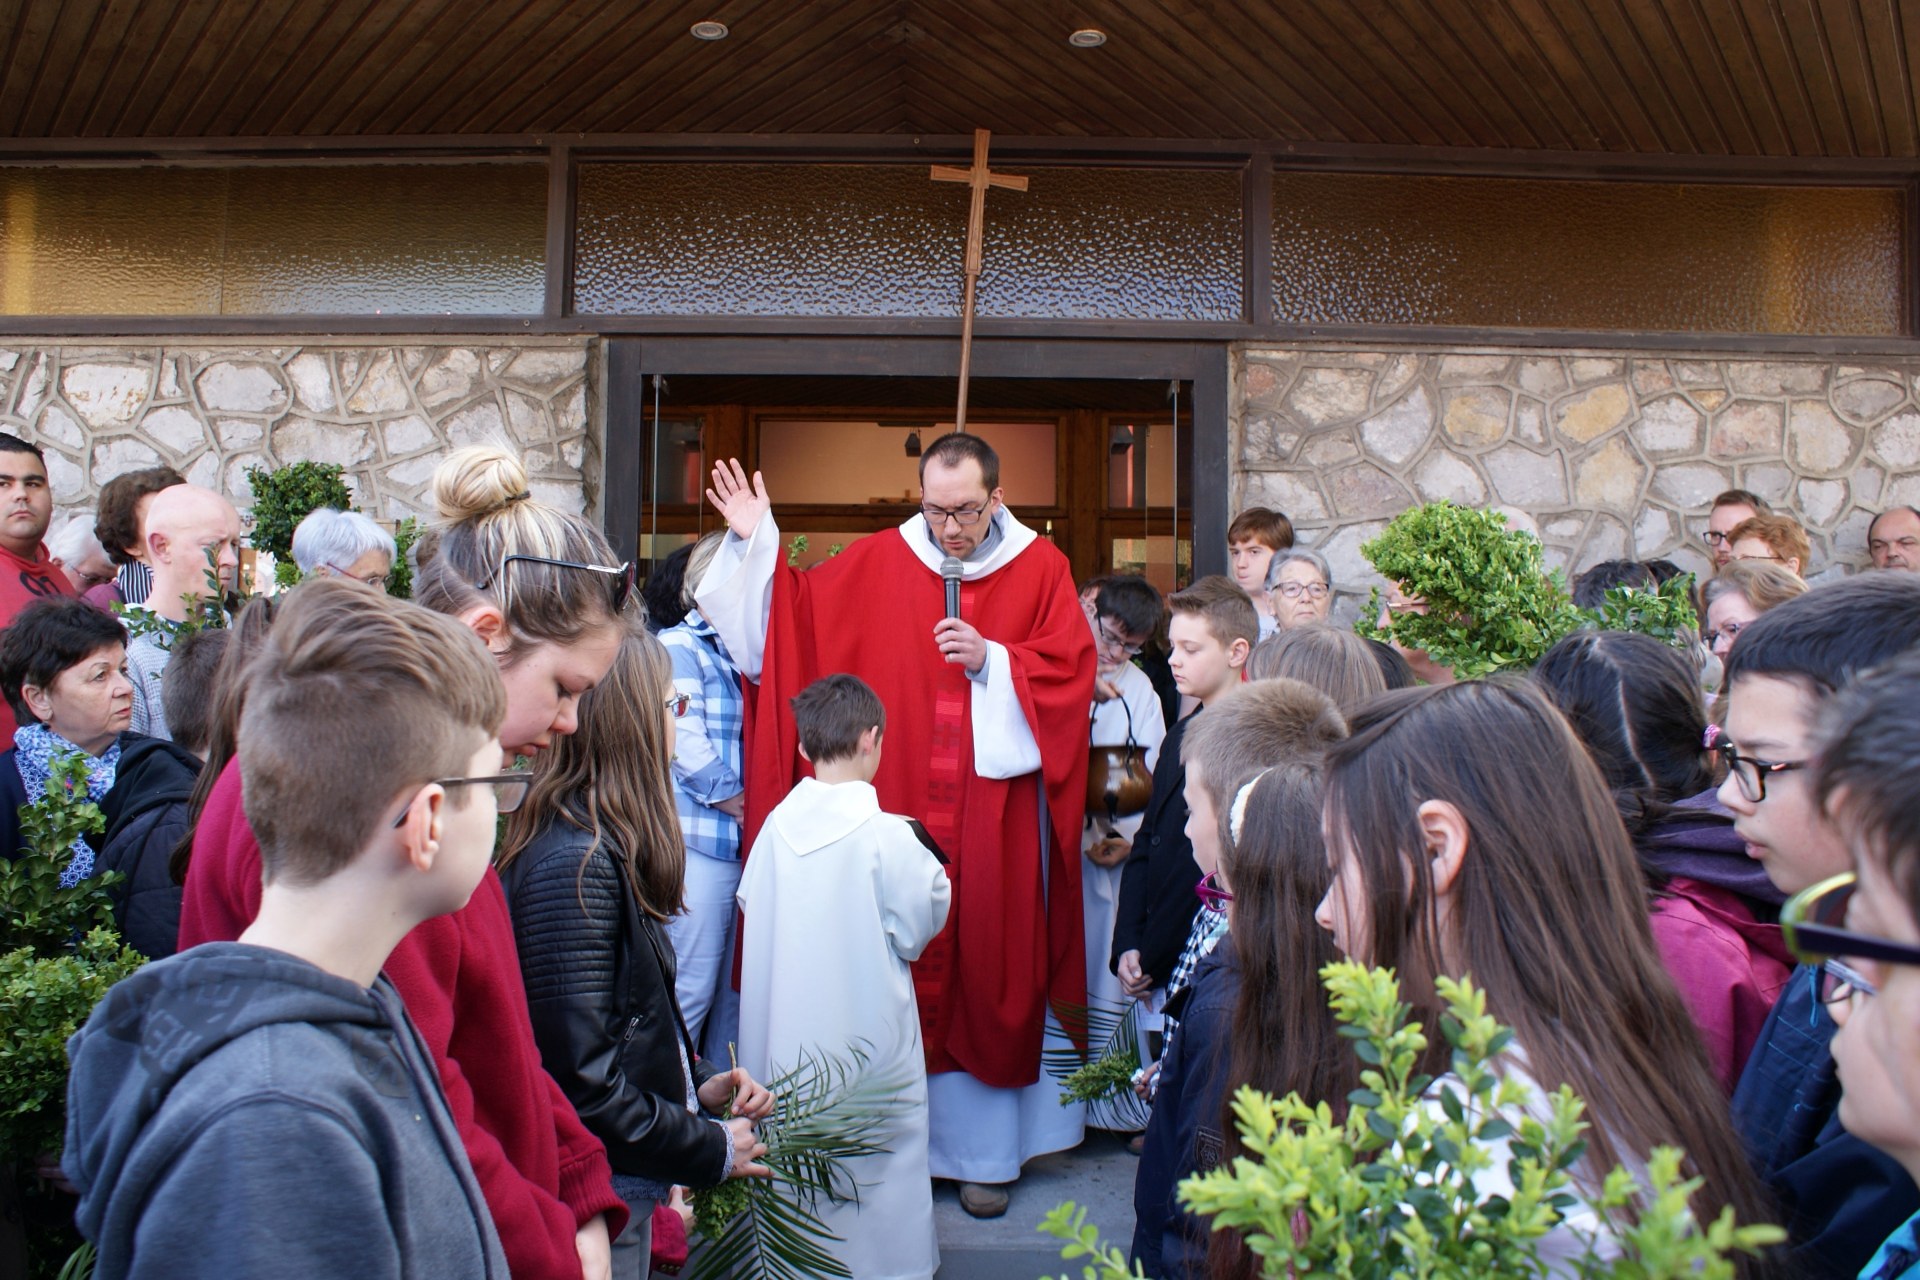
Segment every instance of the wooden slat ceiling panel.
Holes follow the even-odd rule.
[[[704,133],[962,135],[979,126],[1018,136],[1270,140],[1339,146],[1450,147],[1691,156],[1920,158],[1920,0],[13,0],[0,6],[0,136],[21,139]],[[693,40],[687,28],[702,18],[727,22],[732,36],[713,44]],[[1065,36],[1082,25],[1108,32],[1104,48],[1072,50]]]

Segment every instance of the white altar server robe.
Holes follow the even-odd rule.
[[[860,1280],[929,1278],[938,1266],[929,1175],[926,1076],[915,993],[908,966],[947,922],[951,890],[945,871],[900,817],[882,812],[873,786],[858,782],[827,784],[807,777],[774,809],[750,851],[736,896],[744,916],[740,1003],[740,1064],[761,1081],[791,1068],[802,1053],[843,1055],[856,1044],[871,1055],[871,1070],[909,1082],[900,1097],[905,1107],[881,1140],[888,1152],[850,1162],[848,1170],[859,1186],[859,1204],[819,1204],[820,1217],[845,1242],[830,1248]]]

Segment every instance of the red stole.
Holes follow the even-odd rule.
[[[1040,538],[998,571],[962,585],[962,617],[1006,648],[1019,699],[1044,761],[1039,774],[1001,781],[974,773],[970,681],[957,665],[945,663],[931,635],[945,613],[943,582],[892,530],[866,537],[808,571],[776,569],[760,684],[749,688],[746,849],[770,811],[808,769],[799,755],[789,699],[812,681],[837,671],[858,675],[876,690],[887,712],[882,761],[874,783],[883,809],[921,819],[952,860],[953,904],[948,924],[913,968],[929,1072],[964,1070],[993,1087],[1023,1087],[1038,1080],[1045,1011],[1049,1002],[1068,1026],[1086,1001],[1079,848],[1087,756],[1083,736],[1096,664],[1091,635],[1063,554]],[[1050,839],[1043,871],[1037,777],[1044,780]]]

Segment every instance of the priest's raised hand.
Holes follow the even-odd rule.
[[[707,491],[707,498],[727,522],[729,529],[742,540],[749,538],[760,521],[770,510],[771,504],[760,472],[752,473],[751,483],[738,460],[730,458],[715,464],[712,471],[712,485]]]

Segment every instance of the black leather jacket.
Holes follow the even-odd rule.
[[[661,924],[642,912],[606,850],[589,851],[593,838],[563,820],[555,820],[501,874],[510,907],[535,1036],[545,1067],[571,1101],[585,1126],[603,1141],[615,1172],[699,1189],[716,1185],[726,1176],[730,1143],[726,1129],[686,1110],[682,1048],[697,1087],[717,1072],[695,1057],[676,1002],[673,950]]]

